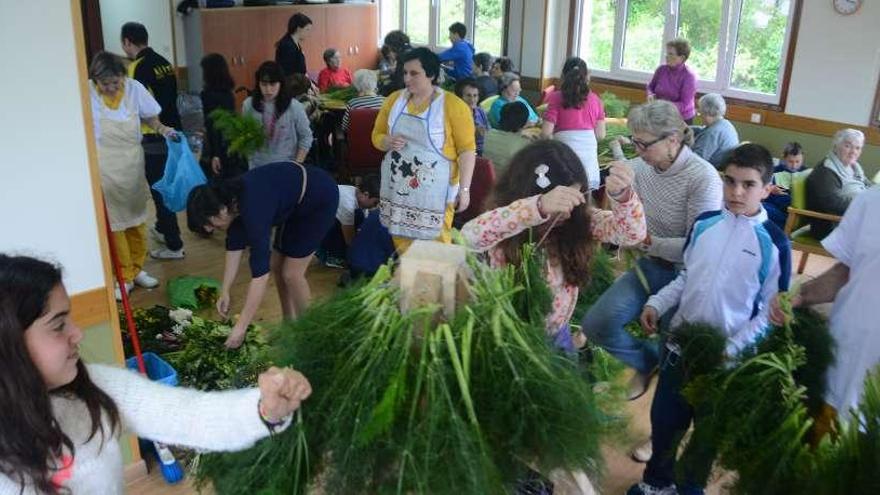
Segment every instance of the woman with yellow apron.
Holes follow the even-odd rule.
[[[144,157],[141,145],[141,122],[168,138],[176,134],[174,129],[162,125],[158,118],[161,108],[154,98],[139,82],[126,77],[126,70],[120,59],[114,55],[106,52],[96,54],[89,68],[91,104],[102,188],[116,251],[125,284],[125,290],[129,291],[136,285],[146,288],[158,287],[158,280],[142,270],[147,250],[146,236],[147,204],[149,193],[144,171]],[[121,299],[121,288],[116,288],[117,299]]]
[[[398,252],[405,251],[414,239],[433,239],[450,243],[454,212],[466,210],[470,201],[469,193],[475,160],[476,145],[473,118],[470,108],[458,97],[437,87],[440,65],[437,55],[425,48],[417,48],[406,53],[399,62],[403,64],[406,88],[390,95],[377,116],[372,135],[372,143],[379,149],[387,152],[381,168],[380,219],[392,235]]]

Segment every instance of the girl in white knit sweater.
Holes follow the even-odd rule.
[[[157,384],[125,369],[102,365],[85,365],[79,358],[78,345],[84,335],[70,318],[70,301],[61,280],[60,268],[30,257],[0,256],[0,419],[0,495],[49,493],[122,494],[122,459],[117,439],[124,428],[144,438],[207,450],[228,451],[246,449],[260,439],[289,426],[291,414],[312,391],[306,377],[294,370],[273,368],[259,376],[259,388],[221,392],[200,392]]]

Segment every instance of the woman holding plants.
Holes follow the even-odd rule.
[[[208,235],[217,230],[227,231],[225,269],[217,309],[222,317],[228,318],[231,301],[230,291],[236,277],[245,248],[249,248],[249,263],[252,275],[243,309],[226,342],[228,348],[239,348],[244,340],[245,334],[265,294],[270,272],[274,275],[284,319],[294,319],[306,309],[311,299],[310,287],[305,277],[312,256],[334,223],[339,199],[338,186],[327,172],[312,166],[289,162],[279,162],[252,169],[236,179],[194,187],[188,198],[187,208],[188,226],[193,232]],[[274,242],[270,239],[275,229]]]
[[[609,242],[624,246],[632,246],[642,242],[646,234],[646,225],[641,202],[632,188],[633,171],[622,163],[613,167],[606,183],[612,211],[591,208],[584,190],[589,190],[586,174],[571,147],[557,141],[542,140],[525,147],[513,157],[508,168],[498,181],[494,193],[496,208],[483,214],[464,225],[462,233],[468,245],[473,249],[489,252],[490,263],[494,266],[520,263],[521,246],[531,240],[537,242],[547,255],[544,273],[553,294],[552,312],[547,318],[547,331],[559,348],[574,352],[568,324],[577,303],[579,288],[588,282],[593,241]]]
[[[122,457],[118,441],[123,429],[152,440],[214,451],[244,450],[274,431],[288,428],[291,415],[312,392],[307,378],[292,369],[273,368],[260,375],[258,388],[212,393],[158,385],[130,371],[108,365],[84,364],[78,355],[83,333],[71,319],[70,300],[61,279],[61,269],[47,262],[24,256],[14,257],[0,254],[0,363],[0,402],[4,407],[0,430],[0,494],[82,493],[123,494]]]
[[[380,219],[394,237],[395,247],[400,251],[407,249],[413,239],[436,239],[442,242],[450,242],[454,212],[467,210],[470,200],[470,187],[476,155],[475,131],[471,109],[457,96],[438,87],[440,61],[436,54],[425,48],[416,48],[403,55],[399,62],[403,68],[406,88],[391,94],[385,101],[376,119],[371,140],[376,148],[387,152],[381,166]]]
[[[285,161],[292,161],[303,164],[312,145],[313,136],[305,110],[302,104],[294,98],[284,80],[281,68],[276,62],[267,61],[260,65],[255,75],[256,84],[252,95],[243,102],[242,113],[262,123],[266,141],[265,147],[257,151],[250,157],[249,164],[250,169],[270,163]]]

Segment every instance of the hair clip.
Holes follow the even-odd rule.
[[[537,176],[536,183],[541,189],[545,189],[551,185],[551,181],[547,177],[546,175],[549,171],[549,167],[545,164],[541,164],[536,167],[534,172]]]

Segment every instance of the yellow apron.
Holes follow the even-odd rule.
[[[98,158],[102,187],[112,232],[120,231],[143,224],[147,218],[147,203],[149,195],[149,188],[145,174],[144,156],[139,137],[140,118],[137,110],[126,94],[120,103],[125,106],[129,118],[123,122],[107,118],[103,102],[99,109],[100,136],[97,142]]]

